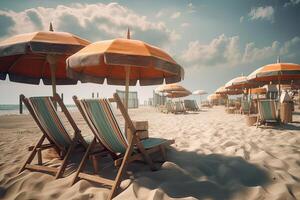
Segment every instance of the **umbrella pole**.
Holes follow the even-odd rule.
[[[126,82],[125,83],[125,107],[128,112],[128,103],[129,87],[130,71],[130,67],[125,67]]]
[[[128,66],[126,67],[125,68],[125,74],[126,78],[125,83],[125,108],[128,113],[128,103],[129,87],[130,71],[130,67]],[[126,121],[125,123],[125,134],[127,139],[130,139],[129,136]]]
[[[56,70],[56,56],[54,55],[49,55],[51,54],[47,55],[47,58],[46,58],[49,64],[51,73],[52,89],[53,97],[55,96],[56,92],[56,78],[55,74]],[[57,104],[54,100],[54,105],[56,111],[57,109]]]

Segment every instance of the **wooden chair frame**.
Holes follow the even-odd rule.
[[[28,99],[23,95],[21,95],[21,99],[27,108],[29,112],[40,129],[43,134],[35,145],[28,148],[31,152],[29,156],[24,163],[20,169],[18,173],[20,173],[26,169],[31,170],[45,172],[55,174],[55,179],[62,177],[68,162],[70,155],[74,148],[78,143],[82,144],[86,149],[88,145],[83,138],[80,130],[77,126],[63,102],[57,93],[54,97],[50,97],[52,103],[57,102],[74,130],[74,137],[70,138],[71,144],[68,149],[61,149],[51,137],[50,137],[41,124],[30,103]],[[62,160],[62,164],[58,168],[46,166],[43,165],[42,156],[42,150],[48,149],[53,148],[57,153]],[[38,164],[31,164],[31,163],[37,154]],[[46,138],[50,142],[47,144],[43,144]]]
[[[126,166],[131,162],[138,160],[146,161],[147,164],[149,164],[151,170],[156,170],[153,162],[149,155],[150,154],[160,151],[162,156],[165,161],[166,157],[165,145],[169,145],[175,142],[171,140],[161,145],[159,145],[153,148],[147,149],[144,148],[138,135],[140,131],[136,130],[130,118],[128,113],[125,108],[120,98],[116,92],[113,98],[108,99],[111,102],[116,102],[125,120],[125,122],[128,128],[128,134],[130,135],[128,143],[128,146],[124,155],[117,155],[111,151],[112,158],[114,159],[115,166],[120,166],[115,179],[113,180],[94,175],[92,175],[82,172],[85,166],[89,155],[91,150],[96,143],[102,143],[97,133],[95,133],[95,130],[90,123],[79,101],[75,95],[73,99],[78,108],[94,134],[94,138],[92,142],[88,147],[76,172],[73,180],[72,185],[77,182],[80,178],[84,179],[105,185],[111,187],[111,191],[109,195],[108,199],[111,199],[116,196],[121,180],[123,175],[126,170]],[[133,154],[134,147],[138,147],[139,153]]]

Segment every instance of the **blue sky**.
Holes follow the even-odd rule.
[[[300,0],[229,0],[225,1],[207,0],[181,0],[157,1],[135,0],[126,1],[122,0],[112,2],[108,1],[58,1],[54,0],[44,1],[40,0],[30,1],[9,0],[0,2],[0,40],[18,34],[48,29],[49,24],[52,20],[55,30],[74,33],[93,42],[108,39],[126,36],[126,28],[130,27],[133,39],[140,39],[164,49],[185,69],[185,79],[181,84],[191,91],[199,89],[203,89],[211,93],[217,88],[231,79],[242,74],[247,75],[260,66],[275,62],[279,55],[282,62],[300,63]],[[37,86],[14,83],[7,81],[0,81],[0,103],[18,103],[18,94],[23,93],[28,96],[51,94],[51,87],[41,85]],[[109,96],[117,89],[123,89],[123,87],[91,84],[79,84],[75,86],[58,86],[58,92],[64,92],[66,103],[72,103],[71,96],[75,94],[82,97],[90,97],[92,92],[99,92],[101,96]],[[137,86],[129,89],[139,92],[139,97],[141,102],[152,95],[152,91],[156,86],[143,87]]]

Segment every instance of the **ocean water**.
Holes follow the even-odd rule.
[[[8,115],[19,114],[19,105],[17,104],[0,104],[0,115]],[[66,105],[66,107],[70,110],[78,109],[76,107],[76,106],[77,105]],[[24,114],[28,114],[28,111],[25,105],[23,105],[23,112]]]

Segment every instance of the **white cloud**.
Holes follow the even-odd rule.
[[[271,46],[269,46],[261,48],[256,47],[254,42],[253,44],[253,42],[246,44],[245,50],[242,58],[242,62],[246,63],[251,62],[258,60],[262,60],[266,58],[275,57],[277,56],[280,48],[280,45],[278,41],[273,41],[275,42],[272,42]]]
[[[236,36],[232,37],[227,37],[223,34],[218,37],[214,39],[208,44],[202,44],[197,40],[189,43],[187,50],[184,51],[182,55],[182,59],[187,62],[193,63],[197,63],[207,65],[218,65],[224,63],[233,63],[238,62],[240,57],[238,49],[239,37]]]
[[[274,10],[272,6],[265,6],[267,7],[262,7],[252,8],[250,12],[248,13],[248,17],[249,16],[251,20],[264,20],[273,21],[274,19]]]
[[[182,27],[189,27],[191,25],[189,23],[185,22],[186,23],[182,23],[181,26]]]
[[[241,24],[244,20],[244,16],[241,16],[240,18],[240,22]]]
[[[252,42],[248,43],[240,50],[239,36],[228,37],[222,34],[207,44],[201,44],[198,40],[190,42],[187,48],[182,53],[181,60],[189,65],[194,66],[194,65],[201,66],[236,66],[239,64],[251,63],[268,59],[275,59],[278,55],[288,59],[293,58],[300,56],[300,37],[295,37],[285,42],[281,45],[278,41],[273,41],[270,46],[261,47],[257,47],[255,43]]]
[[[294,6],[300,3],[300,0],[290,0],[284,4],[284,7],[293,6]]]
[[[170,18],[175,19],[180,17],[181,16],[181,12],[176,12],[172,14]]]
[[[126,31],[128,26],[131,30],[132,34],[132,38],[141,39],[153,44],[161,46],[180,37],[174,30],[170,30],[162,21],[152,22],[146,16],[142,16],[131,10],[117,3],[101,4],[103,3],[93,4],[83,4],[77,3],[69,6],[60,5],[54,8],[39,7],[17,12],[10,10],[0,10],[0,17],[4,16],[10,18],[13,22],[6,35],[0,35],[3,38],[11,35],[42,30],[48,30],[49,22],[53,21],[54,30],[71,32],[93,41],[118,37],[126,37]]]

